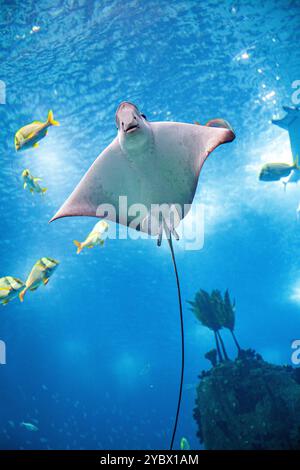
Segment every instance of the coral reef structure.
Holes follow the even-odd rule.
[[[205,449],[212,450],[247,449],[274,449],[278,450],[293,449],[300,449],[300,369],[294,369],[288,366],[278,366],[265,362],[260,355],[251,350],[241,350],[236,360],[219,363],[208,371],[202,372],[197,390],[196,406],[194,410],[194,417],[198,425],[198,436]]]

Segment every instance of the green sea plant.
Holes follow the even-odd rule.
[[[223,328],[229,329],[239,353],[242,351],[234,332],[235,324],[235,301],[231,301],[228,289],[225,292],[223,297],[219,290],[215,289],[210,294],[201,289],[196,293],[194,301],[187,301],[191,305],[191,309],[202,325],[207,327],[213,331],[215,337],[217,353],[220,363],[224,360],[229,360],[228,354],[227,354],[224,342],[219,331]]]
[[[224,298],[224,311],[225,313],[223,323],[224,328],[226,328],[230,331],[236,346],[240,355],[241,349],[234,332],[235,324],[235,300],[231,302],[228,289],[225,291]]]
[[[191,306],[192,311],[203,326],[205,326],[213,331],[214,333],[219,361],[223,362],[224,358],[228,359],[225,349],[224,344],[220,335],[219,331],[222,327],[220,321],[220,317],[217,312],[216,306],[214,301],[208,293],[202,289],[201,289],[196,293],[194,301],[187,301]],[[223,355],[221,351],[222,346]]]
[[[188,439],[184,437],[182,437],[180,441],[180,449],[183,450],[191,450],[191,449]]]
[[[212,291],[211,297],[214,303],[220,323],[223,328],[229,329],[239,353],[241,352],[241,348],[238,342],[234,332],[235,324],[235,301],[231,301],[228,289],[226,290],[223,298],[220,291],[216,290]]]

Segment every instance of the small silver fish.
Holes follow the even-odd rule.
[[[33,432],[37,432],[39,430],[37,426],[31,423],[27,422],[22,422],[21,421],[20,426],[25,428],[28,431]]]

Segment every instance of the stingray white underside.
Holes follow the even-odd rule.
[[[157,205],[167,205],[175,215],[171,223],[175,228],[187,213],[187,207],[191,205],[194,197],[201,168],[207,156],[219,145],[234,140],[234,133],[230,129],[220,128],[173,122],[151,122],[152,138],[151,143],[143,152],[131,150],[126,152],[120,146],[118,137],[100,154],[70,196],[52,219],[71,216],[90,216],[103,217],[103,209],[109,206],[113,207],[114,211],[106,211],[106,218],[128,226],[132,226],[133,221],[137,219],[136,205],[142,206],[146,209],[139,215],[140,223],[135,228],[155,235],[159,234],[160,216],[157,210]],[[126,206],[120,203],[120,196],[122,201],[126,201]],[[173,211],[174,207],[178,209]]]

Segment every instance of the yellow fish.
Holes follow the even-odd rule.
[[[83,248],[92,248],[98,245],[102,246],[104,245],[104,241],[101,237],[108,229],[109,225],[106,221],[102,220],[95,225],[93,229],[87,237],[84,242],[80,242],[76,240],[74,240],[74,244],[76,245],[77,249],[77,255],[81,252]]]
[[[50,110],[48,114],[47,121],[45,122],[38,121],[34,121],[30,124],[26,125],[20,129],[16,132],[14,141],[16,151],[24,150],[32,147],[36,147],[40,144],[37,142],[47,135],[48,129],[51,126],[58,126],[59,122],[54,120],[53,116],[53,112]]]
[[[20,300],[23,301],[27,290],[34,291],[42,284],[46,285],[48,282],[50,277],[53,273],[57,266],[58,266],[59,262],[53,259],[47,257],[43,257],[35,263],[30,273],[26,282],[25,287],[19,295]]]
[[[8,303],[16,297],[17,297],[20,292],[24,287],[26,285],[21,280],[10,276],[8,276],[0,278],[0,302],[4,305],[8,304]]]
[[[22,172],[22,176],[24,183],[23,187],[28,189],[32,194],[35,193],[40,193],[44,194],[47,190],[47,188],[42,188],[39,183],[40,180],[41,182],[41,178],[35,177],[33,177],[28,169],[26,169]]]

